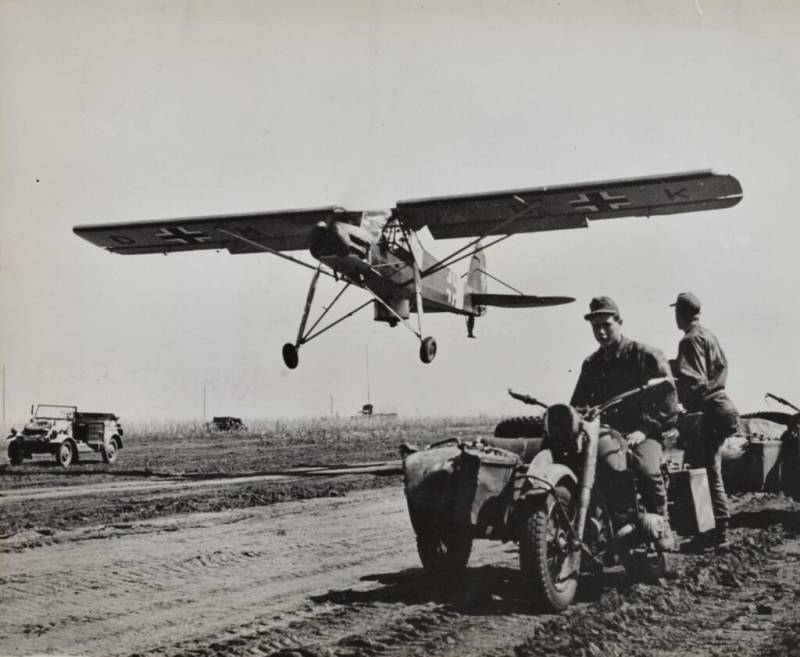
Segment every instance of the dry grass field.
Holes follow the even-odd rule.
[[[0,465],[0,492],[18,489],[71,486],[164,479],[208,479],[277,473],[293,467],[348,464],[399,459],[398,446],[403,442],[423,444],[454,437],[469,440],[492,433],[498,419],[485,417],[393,419],[365,418],[257,421],[248,422],[247,432],[211,432],[201,423],[134,423],[125,425],[124,445],[115,464],[104,464],[98,455],[83,456],[79,463],[63,470],[50,456],[38,455],[20,466]],[[172,514],[238,508],[313,497],[342,495],[350,490],[384,486],[399,482],[399,476],[344,475],[287,482],[262,481],[216,488],[212,486],[180,492],[133,491],[104,496],[102,505],[90,496],[65,496],[54,514],[51,502],[22,499],[6,503],[0,524],[0,534],[8,535],[21,530],[46,527],[58,528],[159,517]]]

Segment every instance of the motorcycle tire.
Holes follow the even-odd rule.
[[[542,417],[532,416],[523,416],[503,420],[495,426],[494,436],[500,438],[536,438],[543,437],[544,433],[544,422]]]
[[[566,487],[558,486],[554,493],[538,496],[522,514],[519,545],[520,567],[524,583],[529,589],[532,601],[539,610],[549,614],[564,611],[573,601],[577,591],[581,552],[566,549],[571,533],[557,505],[557,499],[569,510],[572,494]],[[574,509],[570,509],[570,515],[574,515]]]

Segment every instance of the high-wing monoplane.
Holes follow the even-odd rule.
[[[432,361],[438,348],[433,337],[423,337],[423,313],[448,312],[466,316],[469,337],[473,337],[474,321],[490,306],[513,308],[548,306],[575,301],[569,296],[529,296],[505,284],[515,293],[488,293],[486,280],[493,277],[486,271],[484,250],[514,234],[588,227],[591,220],[683,213],[732,207],[742,199],[742,189],[735,177],[709,171],[694,171],[666,175],[403,201],[388,211],[352,211],[337,207],[77,226],[74,233],[115,254],[147,254],[194,250],[225,249],[234,254],[261,252],[272,254],[314,270],[295,342],[283,345],[283,360],[290,369],[298,366],[298,348],[370,304],[374,305],[374,319],[394,326],[400,322],[415,334],[420,343],[420,358],[425,364]],[[371,299],[318,329],[322,320],[351,284],[371,292]],[[342,281],[343,287],[310,327],[309,317],[320,274]],[[435,239],[470,238],[468,242],[442,259],[433,258],[421,245],[417,233],[426,226]],[[460,277],[449,267],[463,259],[470,259],[467,273]],[[316,264],[306,262],[286,252],[308,249]],[[417,314],[416,326],[409,321],[411,313]]]

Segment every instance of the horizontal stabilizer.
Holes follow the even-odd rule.
[[[473,306],[490,306],[512,308],[522,308],[541,307],[566,304],[576,301],[573,297],[559,296],[540,296],[513,294],[503,294],[471,293],[471,302]]]

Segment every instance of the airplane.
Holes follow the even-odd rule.
[[[232,254],[266,252],[313,270],[296,340],[282,346],[284,364],[291,369],[298,367],[300,347],[372,303],[375,321],[405,325],[419,340],[421,362],[430,363],[437,353],[435,338],[423,336],[424,313],[447,312],[467,317],[468,337],[473,337],[475,318],[485,315],[488,306],[518,308],[549,306],[573,302],[573,297],[526,295],[486,272],[485,250],[515,234],[589,227],[590,221],[622,217],[661,215],[727,208],[736,205],[742,198],[742,187],[736,177],[704,170],[586,183],[400,201],[392,209],[377,211],[350,211],[338,206],[150,221],[74,226],[73,233],[110,252],[127,255],[225,249]],[[317,330],[321,321],[350,285],[369,291],[373,298]],[[320,275],[327,275],[345,285],[309,328],[308,321]],[[469,242],[438,261],[420,245],[418,232],[426,226],[434,239],[471,238]],[[488,277],[511,289],[515,294],[487,293]],[[468,273],[460,277],[449,266],[469,257]],[[287,253],[306,249],[317,262],[316,266]],[[409,321],[412,313],[417,315],[416,327]]]

